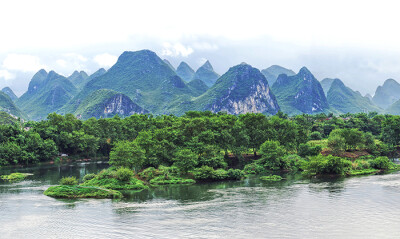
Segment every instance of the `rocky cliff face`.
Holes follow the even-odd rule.
[[[146,110],[134,103],[132,101],[128,96],[121,94],[116,94],[110,98],[105,102],[104,103],[104,114],[107,118],[108,115],[114,115],[118,114],[119,115],[128,116],[137,113],[137,114],[141,114],[148,113],[148,111]]]
[[[270,90],[267,80],[259,70],[247,64],[243,63],[229,69],[229,71],[219,78],[215,85],[211,88],[195,102],[201,110],[210,110],[214,112],[224,111],[230,114],[260,113],[276,114],[280,109],[274,95]]]
[[[307,68],[303,67],[297,75],[291,76],[284,75],[280,75],[275,83],[272,88],[272,91],[276,94],[278,98],[278,102],[283,112],[290,114],[294,114],[305,113],[309,114],[323,112],[329,108],[327,100],[323,90],[319,81],[315,79],[315,78]]]

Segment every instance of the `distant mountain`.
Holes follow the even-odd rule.
[[[172,65],[167,59],[163,59],[163,60],[174,72],[176,70]]]
[[[193,69],[186,63],[185,62],[181,62],[177,68],[176,70],[176,74],[182,79],[186,82],[188,82],[192,80],[195,73]]]
[[[368,98],[372,103],[373,98],[368,92],[364,97]]]
[[[193,79],[199,79],[203,81],[208,87],[211,87],[216,81],[220,76],[215,72],[210,62],[207,60],[195,73],[195,74],[193,77]]]
[[[338,113],[347,113],[370,112],[374,111],[381,112],[382,110],[371,102],[368,98],[364,97],[358,92],[356,92],[349,88],[345,86],[341,80],[337,79],[333,79],[329,90],[327,94],[327,99],[329,104],[331,108],[335,109]]]
[[[81,92],[74,97],[60,112],[75,112],[80,103],[90,94],[95,91],[101,89],[109,89],[126,95],[132,99],[137,104],[155,114],[169,113],[166,109],[168,105],[176,99],[184,96],[189,97],[194,94],[190,88],[185,83],[170,67],[153,52],[148,50],[142,50],[134,52],[124,52],[118,59],[117,63],[108,70],[105,74],[93,79],[84,86]]]
[[[329,91],[332,84],[335,79],[330,78],[327,78],[323,79],[320,83],[322,87],[325,94],[326,97],[328,92]]]
[[[206,92],[209,88],[204,82],[199,79],[195,79],[186,84],[193,92],[194,94],[194,96],[198,96]]]
[[[272,86],[275,82],[280,74],[285,74],[288,76],[292,76],[296,74],[296,73],[289,69],[287,69],[278,65],[273,65],[269,67],[261,71],[261,72],[266,78],[270,86]]]
[[[280,107],[282,111],[291,115],[305,113],[310,114],[314,113],[325,112],[329,108],[327,100],[320,83],[311,73],[306,67],[300,69],[299,74],[292,76],[288,76],[283,74],[279,76],[277,80],[272,87],[272,91],[276,96]]]
[[[81,103],[78,107],[74,114],[83,119],[87,119],[92,117],[99,118],[104,118],[111,117],[117,114],[123,117],[138,113],[140,114],[149,113],[149,112],[136,104],[127,96],[123,94],[116,92],[112,90],[105,89],[101,89],[93,92],[85,99]]]
[[[0,91],[0,111],[3,111],[10,115],[24,119],[28,119],[27,115],[22,112],[15,104],[7,94],[2,91]]]
[[[400,115],[400,100],[397,101],[390,106],[390,107],[386,109],[385,113],[395,115]]]
[[[14,93],[11,88],[7,87],[4,87],[1,91],[8,95],[11,99],[13,101],[15,101],[17,99],[19,98],[14,94]]]
[[[400,99],[400,84],[396,81],[392,79],[387,79],[382,86],[378,86],[378,87],[373,98],[373,103],[374,103],[380,107],[385,109],[387,108],[395,102]]]
[[[51,70],[48,74],[45,70],[41,70],[33,76],[28,88],[28,91],[21,96],[15,103],[28,115],[30,119],[37,120],[46,118],[48,113],[55,112],[69,101],[77,92],[77,88],[66,78],[52,71]]]
[[[75,85],[76,88],[80,88],[84,86],[87,82],[86,79],[89,77],[87,73],[83,71],[77,72],[79,71],[75,71],[68,77],[67,78],[68,80]]]
[[[217,112],[224,111],[231,114],[242,114],[252,112],[271,114],[276,114],[279,109],[275,96],[270,90],[268,83],[266,79],[259,70],[247,64],[241,64],[230,68],[224,75],[223,74],[209,90],[202,95],[189,102],[181,102],[181,113],[190,110],[209,110],[213,112]]]

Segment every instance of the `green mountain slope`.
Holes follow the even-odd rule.
[[[210,62],[207,60],[195,73],[195,74],[193,77],[193,79],[199,79],[203,81],[208,87],[211,87],[216,81],[220,76],[215,72]]]
[[[198,96],[204,93],[208,90],[209,87],[202,81],[199,79],[195,79],[187,83],[187,85],[192,91],[194,93],[193,96]]]
[[[87,73],[83,71],[77,72],[79,71],[74,71],[71,76],[67,77],[67,78],[70,82],[74,84],[75,87],[79,89],[83,87],[87,82],[87,78],[89,77]]]
[[[15,101],[17,98],[18,100],[18,98],[12,90],[12,89],[8,87],[4,87],[1,91],[8,95],[11,99],[13,101]]]
[[[390,106],[390,107],[385,110],[385,113],[395,115],[400,115],[400,100],[397,101]]]
[[[46,118],[48,113],[55,112],[67,103],[77,92],[76,87],[66,78],[52,71],[50,71],[47,75],[47,71],[41,70],[35,74],[30,83],[27,92],[22,95],[15,103],[27,114],[30,119],[34,120],[38,120]]]
[[[261,72],[266,78],[270,86],[272,86],[273,85],[280,74],[285,74],[288,76],[292,76],[296,74],[295,72],[289,69],[287,69],[278,65],[273,65],[269,67],[261,71]]]
[[[174,71],[175,71],[175,69],[172,65],[167,59],[163,59],[164,62]]]
[[[0,94],[0,111],[3,111],[11,115],[12,116],[19,117],[23,119],[28,119],[27,115],[22,112],[15,104],[8,95],[1,91]]]
[[[129,97],[125,95],[112,90],[102,89],[93,92],[84,100],[80,104],[74,114],[83,119],[87,119],[93,117],[100,118],[104,118],[111,117],[117,114],[124,117],[137,113],[141,114],[149,112],[131,101]]]
[[[176,74],[182,79],[186,82],[188,82],[192,80],[195,73],[193,69],[185,62],[181,62],[177,68],[176,70]]]
[[[331,86],[327,94],[327,99],[329,104],[331,108],[335,109],[338,113],[351,113],[366,112],[370,112],[374,111],[381,112],[382,110],[371,102],[368,98],[364,97],[358,92],[356,92],[345,86],[342,81],[338,79],[334,79],[331,84]]]
[[[382,86],[378,86],[378,87],[373,98],[373,103],[374,103],[378,106],[385,109],[387,108],[395,102],[400,99],[400,84],[396,81],[392,79],[387,79]]]
[[[292,76],[288,76],[283,74],[279,76],[277,80],[272,87],[272,91],[276,96],[280,107],[282,111],[290,115],[297,114],[306,113],[310,114],[314,113],[325,112],[329,108],[327,100],[320,83],[311,73],[306,67],[300,69],[299,74]]]
[[[325,94],[326,97],[327,95],[327,94],[330,89],[332,84],[335,79],[330,78],[327,78],[323,79],[320,83],[322,87]]]
[[[176,114],[181,114],[188,110],[209,110],[213,112],[217,112],[224,111],[231,114],[242,114],[252,112],[271,114],[276,114],[279,109],[275,96],[270,90],[266,79],[259,70],[247,64],[241,64],[230,68],[224,75],[223,74],[207,92],[191,101],[182,102],[180,105],[180,111]]]
[[[131,98],[134,102],[153,113],[156,114],[170,113],[166,110],[168,105],[176,99],[185,96],[189,97],[194,94],[192,91],[178,75],[162,60],[153,52],[148,50],[143,50],[134,52],[124,52],[118,59],[117,63],[108,70],[105,74],[95,78],[86,84],[82,90],[60,111],[61,113],[68,112],[75,112],[80,103],[91,93],[99,89],[110,89],[126,95]]]

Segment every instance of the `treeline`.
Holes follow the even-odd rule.
[[[267,116],[260,114],[247,114],[236,116],[223,113],[199,112],[191,111],[179,117],[171,115],[133,115],[126,118],[115,117],[104,119],[93,118],[83,121],[70,114],[64,116],[53,113],[48,115],[47,119],[39,122],[28,122],[23,125],[17,124],[0,126],[0,165],[35,163],[54,159],[60,153],[83,157],[108,156],[114,147],[113,158],[117,159],[126,155],[134,155],[135,160],[127,163],[137,167],[151,167],[181,165],[182,170],[189,170],[194,167],[226,168],[233,165],[232,159],[241,161],[246,154],[253,154],[255,159],[262,155],[265,164],[277,159],[279,155],[265,157],[266,152],[272,147],[284,152],[285,155],[297,155],[301,157],[318,154],[321,150],[318,145],[310,144],[310,140],[328,139],[328,143],[332,150],[332,154],[364,148],[374,155],[387,155],[395,151],[395,146],[400,143],[400,116],[369,114],[349,114],[338,117],[323,114],[313,115],[299,115],[291,118],[280,112],[274,116]]]

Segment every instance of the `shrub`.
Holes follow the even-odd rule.
[[[310,136],[310,140],[321,140],[322,138],[322,136],[320,132],[319,131],[315,131],[311,133]]]
[[[292,170],[299,170],[303,164],[305,160],[303,158],[296,154],[290,154],[292,155],[287,155],[284,159],[286,162],[287,167]]]
[[[335,132],[333,130],[332,132],[329,136],[328,141],[328,146],[332,151],[332,153],[337,154],[338,154],[344,151],[345,149],[345,141],[344,137],[341,136],[333,133]]]
[[[321,146],[318,145],[316,146],[308,144],[300,144],[298,150],[298,155],[302,157],[311,156],[317,156],[322,150]]]
[[[97,175],[93,173],[89,174],[86,174],[83,178],[83,182],[88,181],[96,177]]]
[[[72,176],[70,177],[63,177],[60,181],[60,185],[70,185],[68,186],[77,185],[78,183],[78,179],[77,181],[76,177]]]
[[[260,177],[260,180],[267,181],[281,181],[283,178],[281,176],[277,175],[271,175],[269,176],[264,176]]]
[[[208,180],[213,178],[214,173],[214,169],[211,167],[207,166],[203,166],[200,168],[196,168],[198,169],[193,170],[193,174],[195,179],[204,180]]]
[[[384,169],[382,170],[389,169],[391,165],[392,166],[393,163],[390,161],[388,157],[382,156],[383,157],[378,157],[370,161],[369,162],[372,168],[379,169]]]
[[[149,181],[159,175],[158,170],[153,167],[150,167],[143,170],[143,171],[139,173],[139,177],[140,177],[148,181]]]
[[[186,172],[193,169],[198,163],[198,155],[189,149],[184,149],[180,150],[175,153],[174,164],[180,171],[181,172],[185,173]]]
[[[133,172],[130,169],[126,168],[119,168],[116,172],[116,178],[121,181],[128,181],[134,176]]]
[[[217,180],[223,180],[228,178],[228,174],[226,170],[222,169],[216,169],[218,170],[214,170],[212,177],[212,179]]]
[[[352,163],[352,166],[353,170],[357,170],[368,169],[370,168],[370,163],[368,161],[360,159],[356,160]]]
[[[283,159],[286,153],[286,150],[282,147],[278,141],[270,141],[268,140],[263,143],[260,148],[260,152],[262,156],[260,162],[260,163],[264,164],[264,167],[268,169],[275,170],[286,168],[287,165],[286,165],[284,160]]]
[[[233,180],[239,180],[245,176],[244,172],[242,170],[238,169],[229,169],[227,172],[227,178]]]
[[[263,172],[265,170],[263,166],[257,163],[250,163],[245,166],[243,171],[247,174],[259,174]]]
[[[150,184],[153,185],[160,185],[177,184],[191,184],[196,183],[196,181],[192,179],[186,179],[172,176],[167,179],[166,180],[164,176],[159,176],[150,180]]]
[[[313,175],[323,175],[325,174],[342,175],[346,173],[346,171],[350,170],[352,165],[350,161],[343,158],[332,156],[333,155],[325,156],[320,155],[318,156],[312,157],[310,160],[303,165],[303,169],[305,170],[305,174],[310,176]]]

